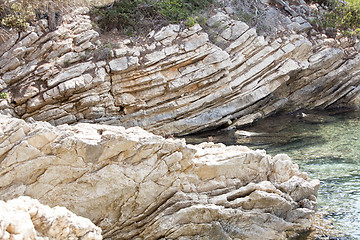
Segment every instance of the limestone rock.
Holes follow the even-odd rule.
[[[109,65],[112,72],[119,72],[123,71],[127,69],[138,65],[138,58],[134,57],[123,57],[119,59],[117,59],[110,61]]]
[[[0,196],[3,201],[23,195],[30,196],[52,207],[59,206],[65,207],[80,216],[88,218],[102,228],[104,239],[196,239],[203,237],[210,239],[259,239],[265,236],[269,239],[285,239],[293,232],[301,232],[310,229],[310,218],[316,209],[316,198],[318,187],[318,181],[310,181],[287,156],[281,155],[273,158],[261,150],[254,151],[242,146],[233,146],[227,147],[222,144],[206,143],[198,145],[187,145],[184,140],[166,139],[152,134],[137,127],[126,129],[122,127],[81,123],[73,126],[63,125],[56,127],[44,122],[27,123],[22,120],[0,115],[0,158]],[[84,236],[84,239],[99,239],[99,229],[92,227],[92,231],[85,230],[92,224],[77,224],[70,213],[62,208],[54,208],[52,213],[67,217],[40,217],[42,210],[35,211],[33,207],[24,207],[22,221],[32,219],[35,229],[22,227],[8,233],[35,234],[68,234],[66,238]],[[70,225],[70,230],[65,233],[62,227],[49,227],[57,222],[51,219],[57,219],[59,224]],[[27,198],[20,198],[18,201],[33,202]],[[45,222],[39,223],[37,219],[34,214]],[[37,208],[42,209],[36,201]]]
[[[0,200],[0,238],[4,240],[19,239],[30,239],[34,240],[51,239],[71,239],[102,240],[101,229],[93,224],[91,221],[85,218],[77,216],[65,208],[63,207],[57,207],[51,208],[42,204],[37,200],[32,199],[28,197],[21,197],[5,202]]]
[[[145,39],[127,39],[115,42],[116,48],[102,46],[98,34],[93,30],[87,8],[82,8],[64,16],[63,24],[51,33],[47,32],[43,20],[31,31],[12,36],[0,48],[0,84],[2,92],[9,92],[11,99],[7,108],[0,111],[24,119],[31,118],[56,124],[81,122],[114,124],[129,127],[138,126],[160,135],[183,135],[221,126],[240,127],[280,111],[294,111],[301,108],[314,109],[326,109],[330,107],[347,107],[359,109],[360,60],[358,43],[345,39],[335,40],[316,32],[311,26],[304,1],[296,0],[294,4],[286,4],[282,1],[276,1],[292,15],[291,20],[280,8],[257,1],[258,7],[269,13],[266,19],[272,25],[278,25],[277,34],[265,37],[258,34],[255,28],[251,28],[245,23],[232,18],[233,14],[219,9],[210,14],[204,29],[198,24],[184,30],[178,25],[168,25],[157,31],[152,31]],[[97,95],[96,101],[87,97]]]

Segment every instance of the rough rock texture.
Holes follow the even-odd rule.
[[[116,45],[106,44],[102,45],[98,40],[98,33],[93,30],[86,8],[82,8],[65,17],[63,23],[56,31],[48,33],[46,21],[40,21],[38,25],[29,31],[14,35],[8,42],[0,46],[0,86],[3,92],[10,92],[11,98],[0,103],[0,111],[16,117],[46,121],[56,125],[79,122],[89,122],[119,125],[126,127],[138,126],[158,134],[186,134],[218,126],[242,126],[281,110],[291,111],[303,108],[326,108],[340,106],[360,108],[360,56],[355,45],[345,39],[336,40],[314,33],[309,27],[309,22],[300,16],[286,17],[288,24],[283,27],[289,32],[279,33],[277,39],[266,39],[243,22],[234,20],[221,11],[207,20],[208,34],[197,24],[189,29],[182,29],[177,25],[168,25],[158,32],[151,32],[144,43],[138,44],[128,39],[120,41]]]
[[[317,180],[310,181],[305,173],[299,172],[298,166],[292,163],[288,156],[282,155],[271,157],[262,150],[253,151],[246,147],[238,146],[227,147],[221,144],[205,143],[196,146],[186,145],[183,140],[167,139],[152,134],[137,127],[127,129],[120,127],[82,123],[72,126],[64,125],[56,127],[44,122],[28,123],[22,120],[0,115],[0,199],[7,200],[23,195],[27,195],[51,206],[61,205],[79,215],[90,219],[98,226],[102,228],[104,237],[114,239],[283,239],[310,228],[310,218],[316,209],[316,197],[319,184]],[[29,210],[30,217],[35,212]]]
[[[19,197],[19,198],[7,201],[9,202],[0,201],[0,239],[5,240],[28,240],[63,239],[102,240],[101,229],[93,224],[91,221],[85,218],[77,216],[65,208],[63,207],[57,207],[51,208],[42,204],[37,200],[32,199],[28,197]]]

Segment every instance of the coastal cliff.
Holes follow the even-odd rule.
[[[266,12],[265,21],[275,28],[273,34],[265,35],[237,18],[233,8],[224,6],[210,13],[204,24],[188,26],[171,24],[141,37],[125,37],[115,30],[107,35],[99,34],[90,17],[88,8],[81,7],[63,16],[61,24],[53,31],[49,31],[48,20],[42,19],[25,31],[13,33],[0,46],[0,87],[3,98],[0,102],[0,237],[7,238],[29,235],[35,238],[63,236],[76,239],[206,239],[283,239],[294,238],[310,230],[312,217],[317,209],[318,180],[311,181],[288,156],[282,154],[272,157],[262,150],[251,150],[247,147],[208,143],[192,145],[171,136],[179,136],[215,128],[240,128],[280,111],[290,112],[300,109],[325,109],[339,107],[360,108],[360,44],[356,39],[331,37],[315,30],[311,24],[311,14],[314,10],[301,0],[292,1],[290,5],[281,1],[264,1],[255,1]],[[26,216],[28,229],[21,230],[20,223],[8,221],[12,213]],[[51,216],[63,218],[66,223],[59,221],[49,225]],[[61,206],[82,217],[77,217],[68,211],[55,206]]]
[[[47,121],[54,125],[71,124],[78,122],[100,123],[128,127],[138,126],[160,135],[183,135],[217,127],[239,127],[282,110],[291,111],[302,109],[323,109],[341,106],[359,109],[359,69],[358,44],[350,39],[333,39],[315,31],[307,20],[300,16],[284,16],[278,13],[281,30],[271,37],[259,36],[255,29],[240,21],[233,19],[230,13],[220,9],[206,20],[207,32],[198,23],[189,28],[182,28],[178,25],[169,25],[156,32],[152,31],[146,38],[136,40],[116,38],[115,42],[101,42],[98,34],[91,23],[87,8],[80,8],[63,18],[63,23],[55,32],[48,32],[46,20],[41,20],[26,32],[15,34],[0,47],[0,84],[2,91],[10,93],[10,99],[1,102],[1,113],[28,120]],[[306,5],[298,5],[300,10],[311,11]],[[278,9],[269,5],[268,9]]]

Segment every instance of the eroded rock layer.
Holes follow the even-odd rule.
[[[137,127],[127,129],[120,127],[82,123],[72,126],[64,125],[56,127],[44,122],[28,123],[22,120],[0,115],[0,196],[3,201],[24,195],[32,197],[49,206],[62,206],[81,216],[88,218],[101,228],[105,238],[120,239],[284,239],[296,233],[309,230],[311,222],[310,218],[316,209],[316,197],[319,184],[317,180],[310,181],[305,173],[299,172],[298,166],[292,163],[288,156],[282,155],[271,157],[262,150],[253,151],[246,147],[238,146],[227,147],[221,144],[205,143],[196,146],[188,145],[182,140],[168,139],[154,135]]]
[[[301,17],[286,18],[290,23],[287,28],[295,30],[300,34],[284,32],[281,37],[271,40],[257,35],[256,30],[242,22],[234,20],[221,11],[207,20],[207,25],[212,41],[198,24],[188,29],[182,29],[177,25],[170,25],[157,32],[151,32],[143,43],[134,43],[127,39],[112,44],[98,41],[98,33],[93,30],[86,8],[82,8],[65,17],[62,25],[55,32],[48,32],[46,21],[42,20],[34,27],[27,32],[16,34],[6,43],[0,46],[0,85],[3,92],[9,92],[11,96],[10,100],[1,102],[0,111],[16,117],[46,121],[58,125],[66,123],[85,122],[102,123],[129,127],[138,126],[158,134],[187,134],[214,127],[226,125],[239,126],[247,124],[280,110],[291,111],[302,108],[325,108],[336,106],[359,107],[359,83],[360,57],[353,43],[329,39],[322,35],[307,35],[311,29],[309,22]]]
[[[7,202],[0,201],[0,239],[5,240],[13,240],[17,239],[22,240],[34,240],[57,239],[67,239],[98,240],[102,240],[101,229],[93,224],[91,221],[85,218],[77,216],[65,208],[63,207],[56,207],[52,208],[43,205],[37,200],[32,199],[28,197],[19,197],[19,198],[11,200]]]

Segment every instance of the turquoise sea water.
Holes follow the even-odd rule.
[[[273,156],[279,153],[286,153],[299,165],[301,170],[307,172],[312,179],[320,179],[321,183],[318,199],[319,211],[327,219],[332,221],[336,230],[340,232],[343,239],[360,239],[360,113],[332,112],[299,112],[293,114],[273,116],[241,130],[247,132],[237,132],[233,130],[223,131],[214,131],[187,137],[187,142],[192,143],[207,141],[221,142],[230,145],[238,144],[256,148],[265,149],[267,153]]]

